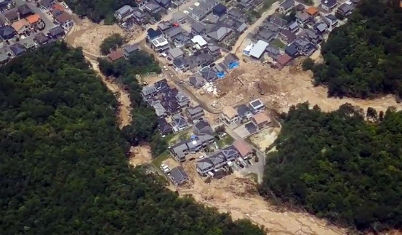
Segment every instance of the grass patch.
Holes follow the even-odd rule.
[[[217,141],[217,144],[220,149],[226,146],[231,145],[234,141],[234,140],[231,136],[227,134],[228,135],[226,135]]]
[[[180,141],[188,140],[191,136],[192,132],[192,130],[190,127],[189,129],[182,131],[176,134],[171,134],[165,137],[167,142],[169,146],[175,144]]]
[[[161,163],[170,157],[170,153],[169,150],[165,150],[165,151],[153,160],[152,163],[157,169],[159,169],[161,164],[163,164]]]
[[[284,49],[286,46],[282,41],[276,38],[277,39],[274,39],[271,43],[273,46],[281,49]]]
[[[270,8],[274,2],[275,4],[275,2],[279,0],[264,0],[264,1],[263,5],[259,11],[260,15],[261,14]]]

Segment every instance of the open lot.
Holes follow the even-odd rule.
[[[231,214],[234,219],[241,219],[246,218],[257,224],[262,225],[269,230],[269,234],[324,234],[328,235],[335,234],[345,234],[346,231],[327,224],[325,220],[319,219],[311,215],[306,213],[281,210],[265,200],[258,194],[255,182],[249,177],[245,177],[235,172],[234,174],[226,176],[220,179],[215,179],[208,183],[204,182],[198,175],[193,162],[185,162],[184,168],[190,178],[191,182],[184,186],[179,188],[169,187],[172,191],[177,191],[181,196],[190,195],[194,197],[196,201],[200,202],[208,206],[212,206],[216,208],[221,212],[226,212]]]
[[[280,130],[280,128],[266,128],[254,135],[250,136],[250,141],[261,151],[265,151],[268,147],[272,145],[277,138],[279,134]]]

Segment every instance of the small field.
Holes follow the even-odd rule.
[[[266,128],[258,133],[249,137],[249,138],[253,145],[254,145],[261,151],[265,152],[265,151],[268,147],[272,145],[277,138],[280,131],[280,128]]]

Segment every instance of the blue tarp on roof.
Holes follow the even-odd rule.
[[[229,69],[234,69],[238,67],[239,67],[239,62],[237,61],[232,61],[234,62],[230,62],[228,66]]]
[[[224,78],[225,77],[225,73],[223,72],[217,72],[216,74],[218,78]]]

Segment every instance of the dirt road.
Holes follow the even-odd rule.
[[[246,218],[259,225],[263,225],[268,230],[269,234],[322,234],[329,235],[346,234],[346,230],[330,225],[324,220],[315,217],[308,213],[294,212],[290,212],[286,210],[281,210],[268,202],[258,194],[255,183],[249,178],[245,178],[235,173],[218,180],[214,179],[209,184],[204,182],[197,174],[193,162],[185,162],[184,167],[192,181],[189,185],[179,188],[178,191],[181,196],[188,195],[192,195],[197,201],[209,206],[217,208],[221,212],[229,212],[234,219],[241,219]]]
[[[248,27],[246,31],[242,33],[232,48],[231,54],[236,54],[237,58],[241,58],[242,54],[242,48],[246,46],[247,45],[242,45],[249,34],[249,33],[253,33],[264,21],[269,15],[272,15],[279,6],[279,2],[274,2],[268,10],[264,12],[258,20]]]
[[[101,57],[99,47],[103,40],[105,38],[115,33],[124,33],[117,25],[104,25],[96,24],[86,19],[81,20],[77,17],[74,17],[75,25],[65,38],[65,40],[71,47],[81,47],[86,58],[90,63],[108,89],[115,95],[119,103],[118,110],[118,121],[120,129],[132,122],[131,114],[131,101],[128,92],[120,86],[104,76],[99,70],[99,66],[97,60],[97,58]]]

